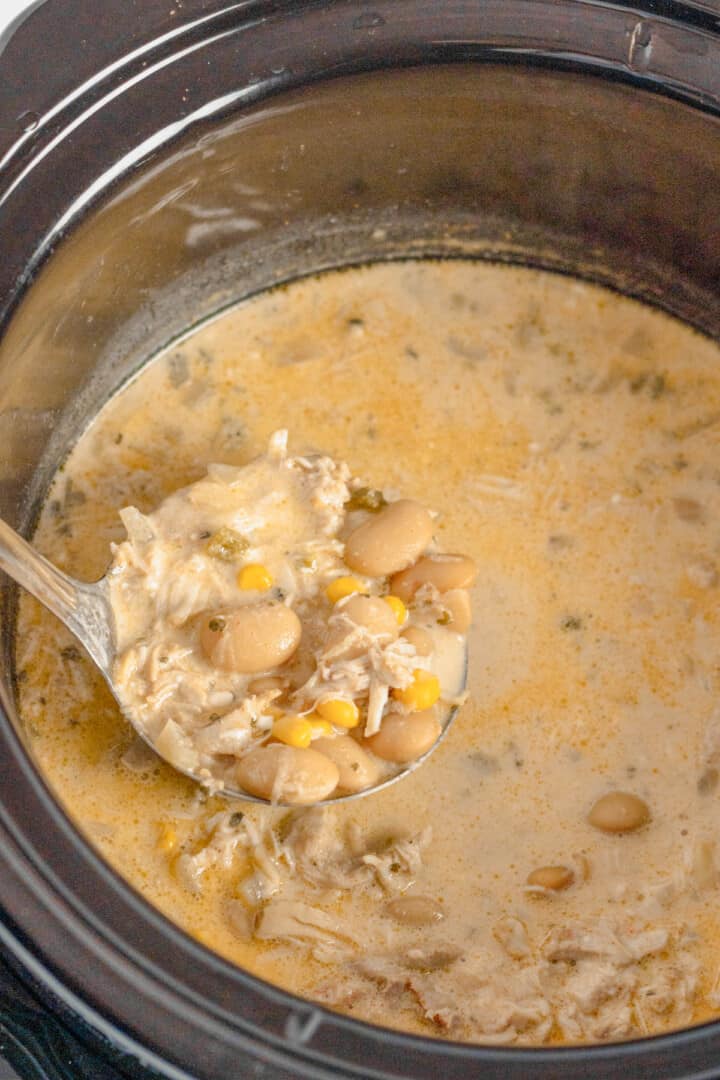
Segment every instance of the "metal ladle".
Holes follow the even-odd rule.
[[[127,720],[154,752],[158,751],[146,734],[137,727],[132,716],[120,704],[112,676],[116,653],[115,621],[106,576],[93,583],[81,582],[60,571],[6,523],[0,519],[0,568],[58,618],[78,640],[97,666]],[[328,798],[315,805],[323,805],[356,799],[386,788],[408,775],[424,763],[445,737],[457,712],[457,706],[451,706],[446,713],[441,734],[430,749],[394,774],[375,785],[354,793]],[[274,803],[241,790],[226,788],[221,792],[226,796],[273,806],[290,804]],[[178,771],[198,782],[203,782],[192,771],[178,768],[174,763],[168,762]],[[467,679],[467,653],[462,687]]]

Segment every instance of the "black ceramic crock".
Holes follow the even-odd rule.
[[[29,534],[51,473],[100,404],[141,362],[188,327],[253,291],[326,267],[431,254],[524,262],[582,275],[654,302],[714,336],[720,329],[720,5],[652,0],[635,4],[572,0],[242,0],[45,0],[0,40],[0,514]],[[598,1047],[532,1050],[483,1048],[405,1036],[335,1015],[264,984],[215,957],[152,910],[103,863],[64,815],[34,767],[15,716],[12,665],[13,590],[3,583],[0,742],[0,941],[17,987],[5,995],[6,1041],[27,1077],[335,1078],[513,1078],[706,1077],[720,1074],[720,1025],[712,1024],[649,1040]]]

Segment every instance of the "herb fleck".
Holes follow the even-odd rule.
[[[72,480],[68,479],[65,489],[63,500],[63,508],[67,511],[73,507],[83,505],[86,501],[86,494],[81,490],[75,488]]]
[[[666,392],[666,380],[664,375],[658,374],[651,377],[649,384],[649,393],[651,398],[656,400]]]
[[[63,660],[72,661],[81,661],[81,655],[79,650],[74,644],[61,649],[60,655]]]
[[[365,510],[375,514],[388,504],[382,491],[366,487],[360,487],[350,497],[345,505],[348,510]]]
[[[220,442],[224,447],[231,448],[238,448],[243,444],[247,436],[246,428],[242,422],[236,417],[231,415],[224,417],[221,423],[218,438]]]
[[[711,793],[717,788],[720,775],[717,769],[709,766],[700,777],[697,783],[697,790],[700,795],[706,795]]]
[[[206,550],[210,556],[226,561],[232,561],[246,552],[250,545],[248,540],[232,528],[224,526],[215,533],[208,541]]]
[[[223,631],[225,626],[225,621],[222,617],[217,617],[209,620],[208,625],[209,630],[214,633],[218,633]]]
[[[469,759],[481,775],[490,775],[500,771],[500,764],[496,758],[482,751],[474,751],[469,754]]]
[[[564,631],[577,631],[583,628],[583,621],[580,616],[572,615],[567,615],[561,621],[561,629]]]
[[[546,412],[550,416],[562,414],[564,410],[563,406],[558,402],[555,399],[550,389],[546,388],[538,393],[538,398],[544,403]]]
[[[678,496],[673,499],[673,504],[676,515],[684,522],[693,523],[702,522],[704,515],[704,511],[702,505],[696,500],[688,497]]]
[[[662,396],[667,390],[667,383],[665,375],[661,373],[654,373],[644,372],[632,377],[629,381],[629,387],[631,394],[638,395],[641,391],[645,391],[651,399],[656,400]]]
[[[179,352],[173,355],[169,360],[168,365],[168,376],[171,386],[175,389],[177,389],[189,380],[190,375],[188,361],[186,356]]]
[[[231,816],[229,820],[229,825],[233,828],[237,828],[243,822],[244,818],[244,813],[239,811],[235,811]]]

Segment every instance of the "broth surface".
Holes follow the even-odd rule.
[[[21,709],[40,766],[63,805],[111,864],[153,903],[203,943],[260,976],[363,1019],[418,1032],[496,1044],[594,1041],[654,1033],[710,1018],[720,1009],[717,851],[720,733],[717,603],[720,548],[720,362],[717,346],[673,319],[598,287],[539,271],[457,261],[386,264],[327,274],[261,295],[202,327],[159,357],[108,404],[59,472],[41,516],[34,541],[59,566],[88,581],[101,576],[124,532],[117,512],[129,502],[148,512],[173,490],[204,475],[208,462],[244,464],[261,452],[274,429],[288,427],[294,447],[347,459],[354,471],[439,511],[436,535],[443,550],[469,552],[480,566],[470,638],[470,698],[429,764],[396,786],[363,801],[297,816],[245,805],[241,838],[222,799],[208,796],[138,745],[96,672],[68,633],[32,599],[22,596],[17,654]],[[639,796],[650,809],[650,823],[623,836],[604,833],[588,822],[595,800],[618,789]],[[253,837],[261,834],[282,879],[273,896],[248,902]],[[302,902],[326,915],[322,926],[309,913],[259,941],[255,932],[278,902]],[[568,869],[571,884],[557,891],[528,888],[528,874],[548,866]],[[436,915],[416,926],[397,900],[416,896]],[[340,884],[338,853],[348,849],[359,888]],[[331,867],[321,882],[306,880],[301,843],[311,865]]]

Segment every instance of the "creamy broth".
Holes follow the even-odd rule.
[[[427,1034],[501,1044],[594,1041],[654,1033],[714,1016],[720,1006],[717,896],[720,745],[717,603],[720,503],[720,370],[717,346],[660,313],[597,287],[541,272],[456,261],[380,265],[312,278],[258,297],[201,328],[163,355],[108,404],[57,477],[35,534],[40,550],[78,577],[98,578],[108,566],[110,542],[124,538],[117,511],[130,502],[146,513],[176,488],[202,477],[211,460],[243,465],[262,451],[274,429],[288,426],[294,445],[350,460],[354,470],[436,510],[439,547],[472,555],[481,570],[473,592],[469,700],[428,764],[392,789],[328,812],[302,811],[291,822],[279,811],[242,807],[244,819],[231,824],[229,807],[139,748],[97,674],[73,641],[34,601],[22,598],[17,653],[21,709],[39,764],[63,804],[107,859],[153,903],[206,945],[264,978],[364,1019]],[[595,801],[618,789],[636,796],[649,807],[650,821],[627,835],[608,835],[587,820]],[[257,918],[248,905],[247,878],[258,871],[250,849],[260,833],[274,854],[280,884]],[[301,902],[324,913],[325,923],[296,907],[293,926],[252,937],[279,902]],[[567,869],[571,883],[559,891],[527,887],[528,875],[547,866]],[[399,902],[411,896],[427,902],[419,927]]]

